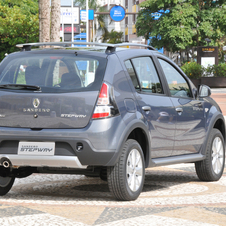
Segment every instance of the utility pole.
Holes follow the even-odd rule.
[[[73,0],[71,0],[71,17],[72,21],[71,26],[71,30],[72,34],[71,32],[72,38],[71,37],[72,41],[71,39],[72,43],[74,40],[74,24],[73,11]]]
[[[89,42],[89,11],[88,0],[86,0],[86,42]]]

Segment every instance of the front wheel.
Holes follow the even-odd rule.
[[[224,139],[221,133],[218,129],[212,129],[210,136],[207,142],[206,151],[206,159],[203,160],[195,163],[196,172],[200,180],[207,181],[216,181],[220,179],[222,175],[224,170],[225,160],[225,146]]]
[[[115,166],[107,168],[107,177],[109,188],[112,194],[119,200],[125,201],[129,201],[137,199],[141,192],[143,188],[145,173],[144,157],[143,152],[140,146],[137,141],[131,139],[126,141],[123,147],[122,153],[117,164]]]
[[[15,178],[16,177],[1,177],[0,175],[0,196],[2,196],[8,193],[11,188],[12,188]]]

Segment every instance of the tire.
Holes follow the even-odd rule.
[[[218,129],[212,129],[210,136],[207,142],[206,151],[206,159],[203,160],[195,163],[195,166],[196,172],[200,180],[205,181],[216,181],[220,179],[222,175],[224,170],[225,160],[225,144],[224,139],[221,133]]]
[[[12,187],[14,183],[15,177],[1,177],[0,175],[0,196],[3,196],[9,192]]]
[[[144,181],[145,175],[145,168],[143,151],[137,141],[130,139],[125,142],[121,155],[118,162],[115,166],[111,166],[107,168],[107,178],[108,184],[110,191],[115,198],[122,201],[129,201],[137,199],[141,192],[143,188]]]

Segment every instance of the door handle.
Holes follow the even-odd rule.
[[[178,113],[182,113],[183,112],[183,108],[176,108],[176,110]]]
[[[144,111],[151,111],[151,107],[149,106],[143,106],[142,109]]]

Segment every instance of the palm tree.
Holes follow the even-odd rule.
[[[53,42],[59,42],[60,40],[60,7],[61,5],[60,0],[51,0],[51,30],[50,41]]]
[[[113,29],[112,29],[110,33],[109,31],[107,35],[106,39],[107,37],[107,42],[110,43],[114,44],[121,43],[122,41],[123,36],[123,32],[118,32]]]
[[[39,40],[41,42],[49,42],[50,40],[50,1],[48,0],[39,0],[39,33],[40,31]]]

